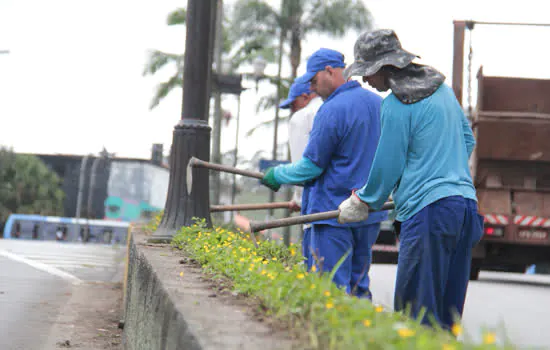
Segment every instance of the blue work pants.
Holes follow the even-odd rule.
[[[470,273],[472,250],[483,234],[483,217],[478,214],[477,203],[473,200],[457,196],[449,196],[441,199],[427,206],[401,224],[399,253],[394,302],[395,311],[410,309],[411,316],[417,319],[423,307],[425,312],[421,323],[430,325],[435,322],[445,329],[450,329],[456,318],[461,318],[463,310]]]
[[[313,224],[311,230],[311,252],[312,265],[314,264],[319,271],[330,273],[337,264],[339,260],[347,254],[345,259],[336,272],[333,279],[334,283],[340,287],[344,287],[348,294],[371,299],[371,293],[369,288],[370,280],[368,275],[371,263],[372,255],[372,247],[378,236],[380,228],[380,223],[376,223],[368,225],[354,228],[348,227],[339,227],[323,224]]]

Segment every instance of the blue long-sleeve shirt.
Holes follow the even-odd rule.
[[[341,202],[349,197],[353,189],[357,189],[364,184],[369,173],[380,134],[380,113],[381,97],[363,88],[355,81],[350,81],[337,88],[324,102],[316,114],[307,146],[300,161],[289,165],[276,167],[274,171],[275,179],[280,183],[304,183],[304,192],[302,202],[302,214],[308,214],[336,210]],[[356,227],[380,222],[387,218],[387,211],[371,214],[367,220],[362,222],[341,224],[335,219],[321,221],[316,223],[337,226]]]
[[[381,110],[382,127],[380,139],[368,180],[364,186],[356,192],[359,198],[375,209],[380,208],[392,192],[397,214],[396,220],[405,221],[426,206],[440,199],[448,196],[459,195],[469,199],[477,200],[469,168],[468,161],[476,143],[469,124],[451,88],[443,83],[434,94],[414,104],[402,104],[393,93],[384,99]]]

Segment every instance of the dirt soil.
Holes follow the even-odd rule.
[[[86,282],[74,286],[71,298],[61,311],[60,315],[51,330],[49,338],[44,350],[65,349],[88,349],[92,350],[101,349],[122,350],[122,331],[119,327],[119,321],[123,319],[122,310],[122,284],[105,282]]]

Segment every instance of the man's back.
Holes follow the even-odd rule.
[[[323,103],[322,99],[317,96],[312,99],[305,107],[295,112],[291,117],[289,124],[289,138],[291,157],[291,161],[294,162],[300,160],[307,145],[315,116],[317,112]]]
[[[476,196],[468,166],[468,159],[474,147],[474,141],[467,121],[452,91],[447,85],[443,84],[433,95],[414,104],[407,105],[400,103],[394,95],[390,95],[384,102],[382,109],[382,123],[399,123],[403,136],[398,132],[393,133],[395,147],[403,143],[395,142],[398,138],[406,143],[406,160],[401,177],[394,192],[393,197],[397,206],[398,220],[402,221],[414,214],[423,207],[444,197],[459,195],[475,200]],[[386,118],[401,119],[397,120],[386,121]],[[385,142],[390,140],[380,140]]]
[[[303,108],[294,113],[291,117],[288,130],[289,134],[289,141],[291,162],[296,162],[301,159],[308,142],[314,119],[317,112],[323,103],[322,99],[319,96],[315,97]],[[298,186],[294,190],[293,201],[295,201],[297,205],[302,206],[302,202],[303,188]]]
[[[335,210],[342,201],[350,195],[352,189],[360,187],[365,182],[370,170],[380,135],[380,113],[381,97],[364,89],[354,80],[339,87],[324,103],[319,110],[315,118],[308,145],[303,155],[325,171],[316,180],[306,185],[307,201],[306,214]],[[386,213],[376,213],[367,221],[344,226],[358,226],[381,221],[386,218]],[[334,220],[328,220],[331,225],[342,226]]]

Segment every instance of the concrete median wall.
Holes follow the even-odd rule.
[[[124,316],[124,328],[123,343],[126,350],[182,349],[291,349],[291,342],[280,334],[276,334],[266,325],[255,320],[243,306],[238,304],[231,295],[217,295],[211,283],[205,281],[199,267],[181,264],[182,254],[167,245],[154,245],[145,243],[145,236],[134,232],[130,239],[128,253],[128,265],[126,274]]]

